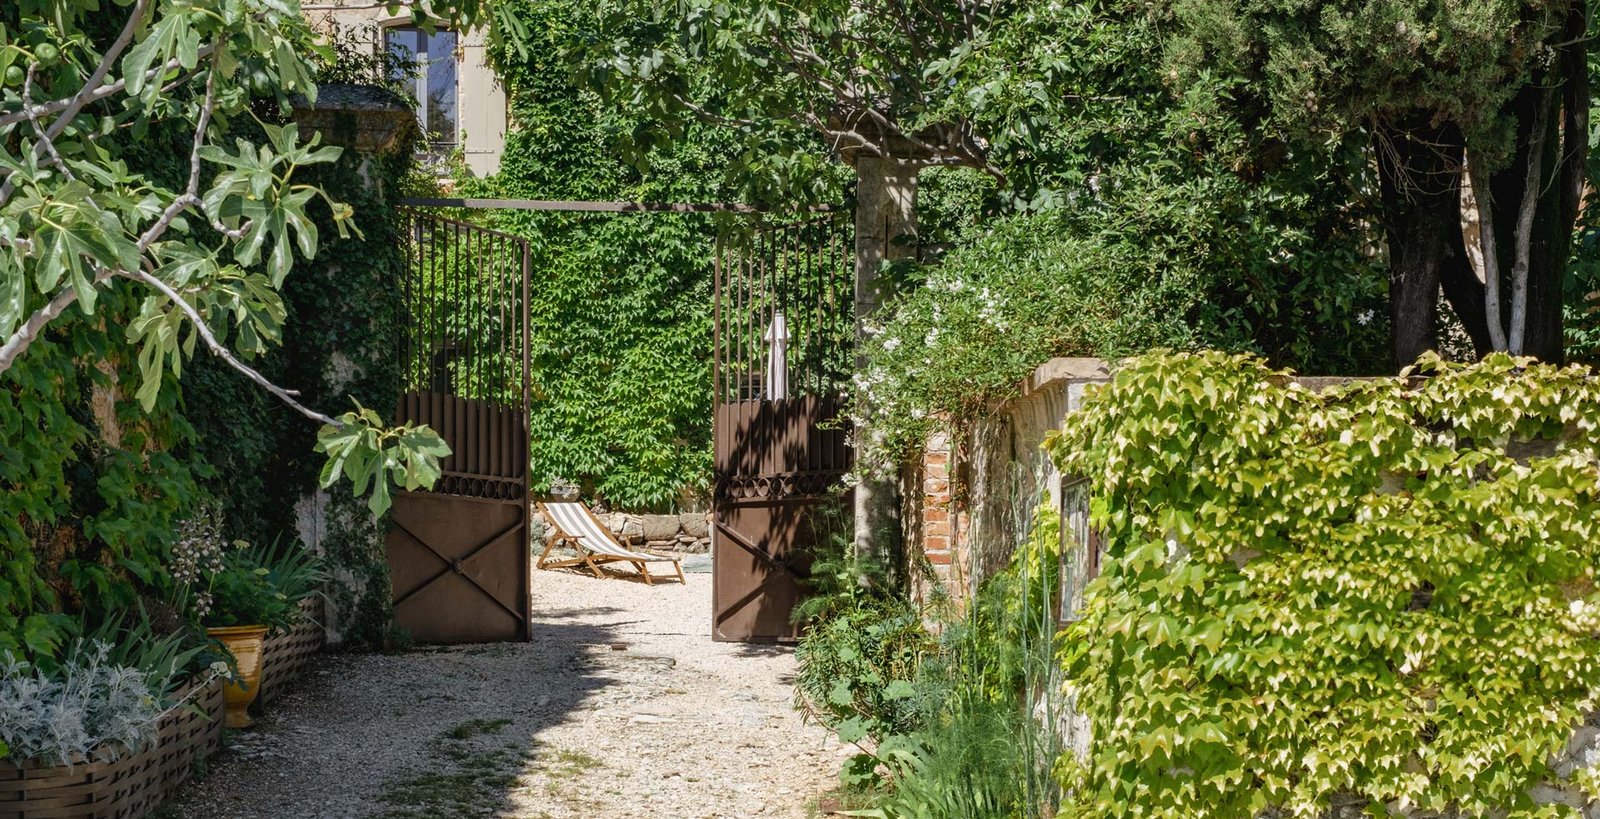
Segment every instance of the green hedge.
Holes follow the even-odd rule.
[[[1595,590],[1600,512],[1600,386],[1591,372],[1495,355],[1471,367],[1426,359],[1403,377],[1357,382],[1316,395],[1253,357],[1203,353],[1147,356],[1127,362],[1048,445],[1063,471],[1093,479],[1093,518],[1109,550],[1102,574],[1088,589],[1085,616],[1065,637],[1065,668],[1095,737],[1091,754],[1062,761],[1068,816],[1253,816],[1276,809],[1297,816],[1321,815],[1333,801],[1464,815],[1577,815],[1549,808],[1534,814],[1528,792],[1542,781],[1597,797],[1587,771],[1565,780],[1550,764],[1595,707],[1600,685],[1600,594]]]

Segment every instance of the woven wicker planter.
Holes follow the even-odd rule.
[[[189,779],[195,764],[220,748],[224,704],[222,680],[214,680],[193,700],[203,714],[180,708],[163,719],[158,727],[158,742],[144,751],[109,762],[89,762],[68,767],[29,763],[0,762],[0,819],[138,819],[151,811]]]
[[[285,683],[292,681],[324,644],[323,607],[320,597],[301,601],[300,606],[306,616],[301,623],[288,632],[267,638],[262,649],[262,663],[257,702],[260,707],[293,689]]]

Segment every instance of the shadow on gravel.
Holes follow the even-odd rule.
[[[424,817],[477,817],[510,815],[513,811],[512,791],[522,774],[537,772],[551,778],[575,778],[596,762],[578,750],[543,746],[534,739],[547,727],[560,723],[610,681],[592,673],[597,667],[586,658],[586,651],[605,648],[619,639],[616,626],[571,623],[578,611],[539,611],[528,644],[491,644],[456,649],[464,657],[487,657],[499,652],[514,663],[520,659],[538,659],[540,673],[495,674],[487,679],[495,685],[478,689],[490,695],[474,704],[473,715],[443,729],[429,742],[429,758],[421,770],[412,770],[383,783],[375,810],[362,814],[383,819],[420,819]],[[620,611],[616,609],[587,609],[580,613],[590,618]]]
[[[214,758],[206,775],[190,785],[159,814],[168,819],[226,819],[233,817],[368,817],[399,818],[508,816],[519,774],[538,770],[551,780],[577,777],[594,762],[576,749],[542,747],[535,737],[581,710],[608,683],[587,652],[619,641],[614,627],[574,622],[575,611],[540,611],[530,642],[423,648],[399,654],[325,655],[251,732],[229,733],[228,750]],[[585,618],[618,610],[585,609]]]
[[[753,657],[764,657],[785,656],[793,653],[795,649],[795,643],[770,643],[736,643],[735,655],[742,658]]]

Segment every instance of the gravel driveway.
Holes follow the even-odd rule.
[[[709,640],[711,575],[690,573],[686,587],[540,570],[534,576],[535,624],[531,643],[419,650],[393,655],[326,655],[303,676],[299,689],[280,699],[252,732],[232,732],[208,773],[160,813],[165,817],[634,817],[805,817],[816,796],[830,788],[846,751],[819,726],[804,724],[791,707],[793,655],[789,649],[720,643]]]

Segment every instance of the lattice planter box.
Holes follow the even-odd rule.
[[[263,705],[292,690],[286,683],[292,681],[324,644],[323,605],[319,597],[301,601],[300,606],[305,616],[300,624],[288,632],[270,637],[263,643],[260,688],[256,702]]]
[[[86,762],[71,766],[56,766],[31,761],[21,764],[0,761],[0,819],[136,819],[150,813],[189,779],[196,764],[220,749],[224,710],[223,681],[211,680],[192,702],[199,710],[185,708],[174,711],[159,722],[157,740],[149,749],[108,762]]]

